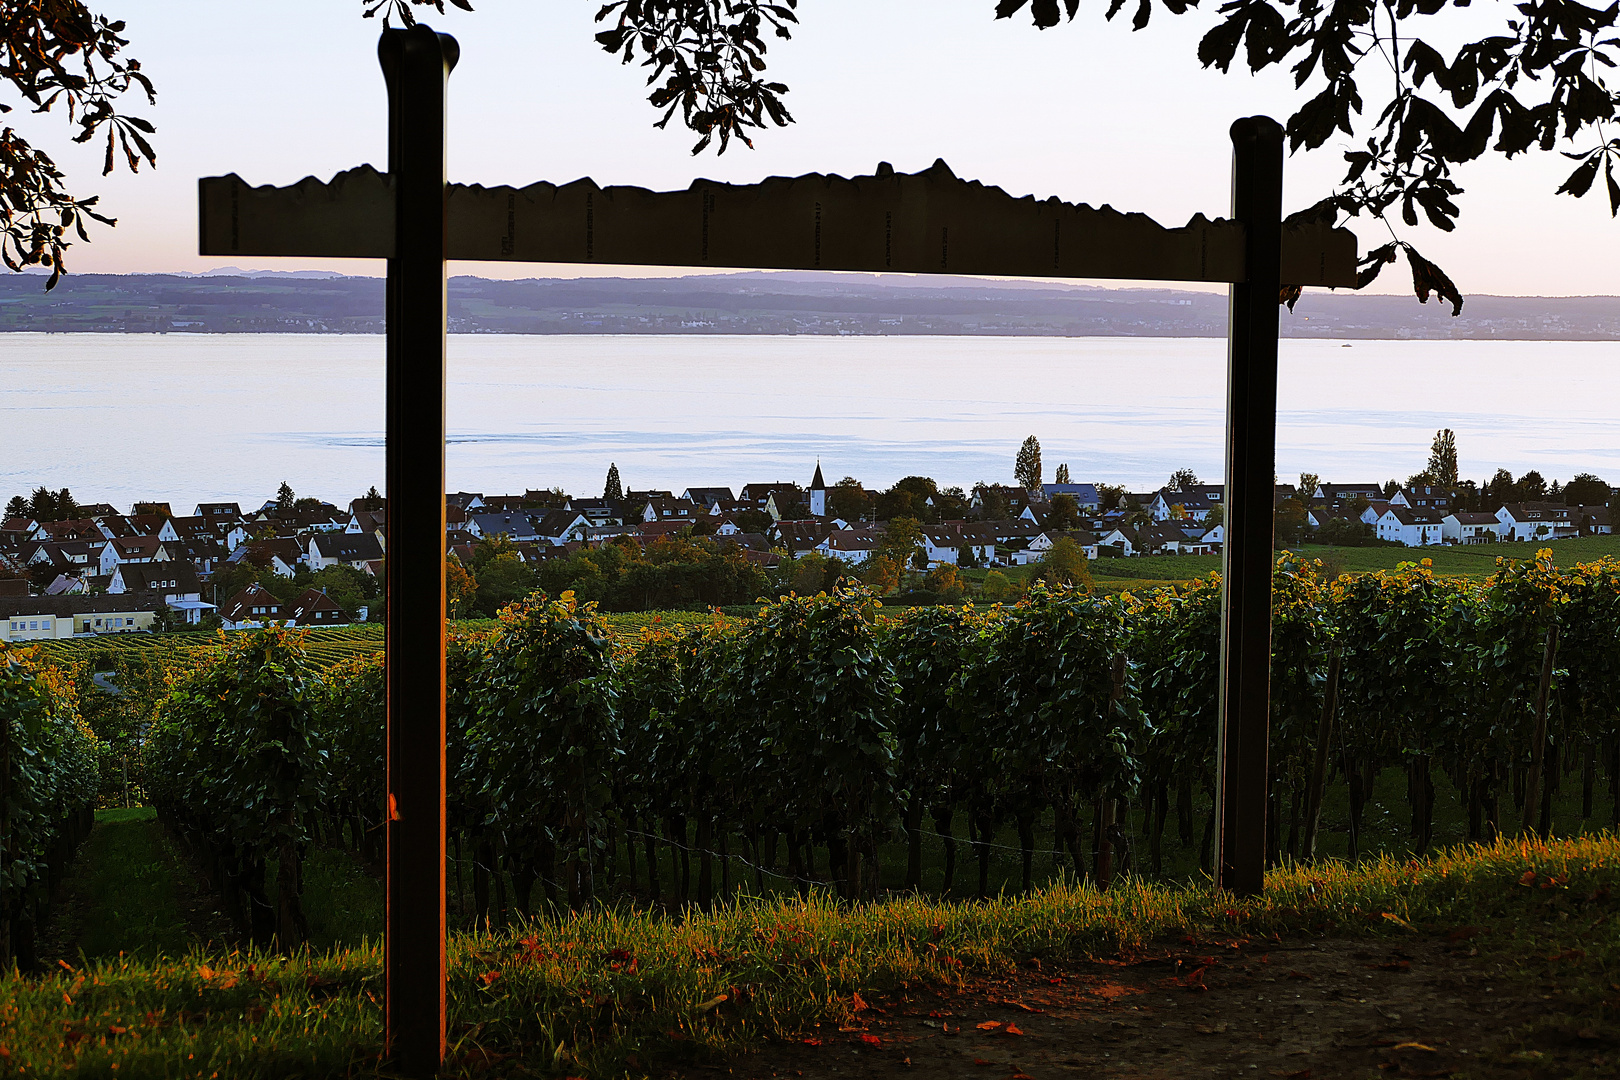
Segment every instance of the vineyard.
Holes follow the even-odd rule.
[[[898,888],[987,895],[993,860],[1012,861],[1015,890],[1053,873],[1096,881],[1165,872],[1166,835],[1209,865],[1221,584],[1215,576],[1148,594],[1102,596],[1037,586],[1016,606],[883,608],[859,587],[777,601],[752,619],[695,614],[605,617],[570,597],[530,599],[489,622],[456,627],[449,644],[448,759],[453,882],[469,920],[558,905],[580,909],[615,896],[706,906],[731,893],[829,890],[854,901]],[[1487,581],[1438,577],[1426,564],[1330,579],[1319,564],[1284,554],[1275,572],[1269,861],[1308,860],[1325,849],[1323,803],[1344,806],[1331,847],[1353,859],[1372,848],[1366,816],[1375,785],[1403,778],[1410,851],[1434,845],[1437,784],[1457,794],[1467,840],[1554,830],[1554,793],[1580,788],[1581,820],[1594,818],[1602,776],[1611,817],[1620,803],[1616,713],[1620,564],[1606,560],[1559,570],[1548,558],[1502,562]],[[340,845],[375,867],[383,838],[384,683],[375,629],[303,632],[278,628],[182,643],[117,665],[121,703],[143,735],[135,768],[146,797],[194,854],[234,920],[260,942],[307,940],[297,882],[310,844]],[[96,752],[77,709],[96,705],[87,679],[105,656],[74,647],[8,651],[11,689],[42,721],[12,728],[17,760],[51,760],[56,771],[16,804],[41,821],[61,821],[93,799]],[[32,883],[49,875],[13,864],[13,918]]]

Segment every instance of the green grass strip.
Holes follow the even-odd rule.
[[[540,1075],[624,1076],[627,1056],[641,1063],[701,1060],[822,1021],[847,1019],[851,993],[920,984],[952,985],[1035,956],[1058,958],[1109,956],[1189,933],[1201,938],[1303,933],[1399,936],[1495,922],[1514,940],[1546,941],[1540,932],[1575,927],[1582,899],[1620,884],[1620,841],[1608,834],[1541,843],[1514,841],[1446,851],[1425,860],[1394,859],[1288,868],[1270,874],[1265,897],[1241,901],[1198,887],[1126,881],[1108,892],[1062,882],[1028,895],[981,902],[943,902],[907,896],[853,908],[829,898],[741,900],[680,920],[627,909],[538,919],[514,930],[454,937],[450,960],[452,1075],[475,1072],[506,1055],[519,1055],[525,1070]],[[380,1075],[380,950],[367,947],[282,958],[249,953],[164,960],[117,958],[76,971],[0,981],[0,1037],[7,1070],[22,1076],[251,1077]],[[1613,931],[1586,937],[1594,970],[1612,969],[1620,954]]]
[[[73,924],[69,929],[71,943],[87,958],[117,957],[121,951],[150,958],[181,953],[192,943],[187,921],[177,897],[174,880],[178,868],[168,853],[163,832],[151,808],[98,810],[96,825],[75,858],[75,872],[66,885],[72,896],[65,915]]]

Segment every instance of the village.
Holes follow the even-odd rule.
[[[1133,492],[1103,483],[1071,483],[1064,465],[1058,482],[940,488],[928,477],[908,477],[879,493],[848,477],[829,487],[818,461],[808,486],[789,481],[665,490],[624,490],[612,465],[602,497],[573,497],[556,488],[501,495],[457,491],[446,498],[446,556],[457,567],[482,565],[491,551],[535,573],[554,561],[614,545],[639,550],[674,538],[701,541],[706,550],[785,580],[783,569],[811,559],[893,590],[904,572],[1022,567],[1043,562],[1065,540],[1088,559],[1220,554],[1223,541],[1223,485],[1201,483],[1185,469],[1156,491]],[[66,491],[14,498],[0,527],[0,640],[23,641],[209,627],[248,629],[276,623],[308,627],[379,621],[387,537],[385,499],[374,489],[343,506],[295,495],[285,483],[276,497],[244,510],[239,502],[202,502],[181,516],[166,502],[138,502],[126,513],[106,504],[77,505]],[[1584,474],[1563,488],[1532,473],[1515,483],[1505,471],[1483,486],[1426,483],[1328,483],[1308,475],[1276,488],[1278,542],[1419,547],[1553,540],[1611,533],[1608,484]],[[1545,497],[1501,502],[1492,509],[1469,509],[1527,489]],[[872,575],[878,560],[888,560],[896,573]]]

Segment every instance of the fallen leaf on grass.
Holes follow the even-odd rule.
[[[1409,1041],[1398,1043],[1392,1048],[1395,1050],[1417,1050],[1429,1052],[1437,1052],[1435,1048],[1418,1042]]]
[[[1002,1022],[997,1020],[987,1020],[974,1025],[980,1030],[984,1030],[988,1031],[993,1030],[1002,1026]]]
[[[857,992],[852,994],[851,1005],[851,1010],[855,1012],[860,1012],[865,1010],[869,1007],[860,994]]]
[[[974,1066],[988,1066],[993,1063],[984,1059],[974,1058]]]
[[[693,1014],[699,1014],[704,1013],[716,1008],[729,999],[730,995],[726,993],[720,993],[714,997],[694,1007]]]
[[[805,1038],[801,1040],[802,1044],[813,1047],[818,1047],[824,1044],[820,1038]]]
[[[1014,1024],[1009,1023],[1004,1030],[1004,1034],[1012,1036],[1021,1036],[1025,1033]]]
[[[882,1040],[880,1037],[868,1034],[862,1034],[861,1041],[865,1044],[871,1046],[882,1046]]]

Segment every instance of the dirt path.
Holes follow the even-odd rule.
[[[1464,937],[1456,941],[1352,941],[1191,943],[1104,963],[1028,965],[1012,977],[980,983],[960,992],[923,991],[868,999],[859,1028],[836,1029],[826,1024],[804,1042],[775,1043],[718,1071],[742,1077],[972,1077],[976,1080],[1092,1076],[1128,1078],[1195,1077],[1327,1078],[1620,1075],[1620,1047],[1588,1031],[1539,1036],[1534,1050],[1503,1050],[1504,1035],[1546,1011],[1553,987],[1506,979],[1497,959],[1483,955]],[[674,1075],[713,1075],[713,1070],[690,1069]]]

